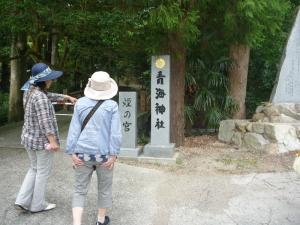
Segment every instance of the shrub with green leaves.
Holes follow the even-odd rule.
[[[188,64],[186,80],[186,94],[187,92],[185,111],[186,118],[193,124],[194,120],[202,114],[204,117],[205,125],[209,128],[217,128],[221,120],[229,118],[236,109],[236,105],[233,99],[228,94],[228,78],[226,74],[228,68],[231,64],[230,60],[223,57],[212,62],[205,62],[199,58],[190,60]]]

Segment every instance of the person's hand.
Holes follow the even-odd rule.
[[[108,160],[104,163],[103,162],[102,166],[107,168],[109,169],[112,169],[117,158],[117,156],[109,156]]]
[[[52,151],[56,152],[60,150],[60,146],[55,142],[51,142],[50,141],[49,146],[50,151]]]
[[[71,96],[67,95],[65,95],[64,100],[68,101],[74,104],[76,103],[77,99]]]
[[[76,168],[79,166],[84,165],[84,163],[76,154],[72,154],[71,158],[73,162],[73,167]]]

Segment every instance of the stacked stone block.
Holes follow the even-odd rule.
[[[251,120],[227,120],[221,121],[220,125],[218,138],[222,141],[234,144],[239,147],[253,150],[266,151],[273,154],[282,153],[290,151],[300,150],[300,104],[286,103],[276,104],[267,103],[256,108],[256,112]]]

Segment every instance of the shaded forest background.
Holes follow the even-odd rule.
[[[145,97],[150,95],[150,60],[152,55],[163,54],[170,54],[172,62],[171,100],[172,112],[171,119],[172,141],[181,146],[185,135],[191,134],[199,128],[217,128],[221,120],[228,118],[250,118],[258,104],[269,100],[282,54],[297,11],[300,0],[175,0],[171,1],[141,0],[76,0],[64,1],[54,0],[50,1],[38,0],[0,0],[0,124],[22,120],[23,116],[20,87],[30,75],[30,69],[34,63],[43,61],[53,68],[65,71],[63,75],[51,90],[61,92],[67,88],[69,92],[82,90],[91,74],[98,70],[106,71],[122,85],[121,90],[130,88],[146,92]],[[149,97],[145,100],[150,104]]]

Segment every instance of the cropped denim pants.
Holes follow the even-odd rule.
[[[87,161],[82,166],[78,166],[75,170],[75,180],[73,197],[72,208],[77,207],[84,208],[86,195],[87,195],[88,189],[94,169],[95,171],[96,169],[98,188],[98,199],[97,204],[98,208],[108,208],[112,206],[112,189],[113,173],[113,169],[109,169],[102,166],[97,162]]]
[[[15,203],[27,208],[33,212],[40,211],[46,208],[48,204],[45,200],[47,182],[52,170],[53,160],[54,153],[52,151],[44,150],[35,151],[33,150],[27,150],[31,165],[25,177],[19,192],[16,199]]]

